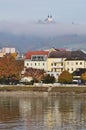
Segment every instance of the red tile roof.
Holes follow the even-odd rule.
[[[49,51],[30,51],[32,52],[27,52],[25,58],[27,59],[31,59],[31,56],[34,55],[48,55]]]

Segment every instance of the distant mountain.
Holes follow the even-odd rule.
[[[26,52],[29,50],[47,49],[53,47],[58,48],[62,48],[77,49],[82,49],[86,50],[86,36],[84,35],[78,35],[74,34],[69,35],[53,36],[54,35],[50,36],[46,36],[48,37],[42,36],[44,37],[40,36],[26,35],[17,35],[10,33],[0,32],[0,48],[7,46],[16,47],[19,51]]]

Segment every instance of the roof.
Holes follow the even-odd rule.
[[[69,56],[68,56],[66,60],[86,60],[86,55],[83,51],[79,50],[75,51],[71,51]]]
[[[49,51],[29,51],[31,52],[27,52],[25,58],[26,59],[31,59],[31,56],[34,55],[48,55]]]
[[[50,51],[48,58],[67,58],[69,56],[70,52],[71,51],[52,51],[51,53]]]

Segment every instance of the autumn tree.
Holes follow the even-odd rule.
[[[27,68],[25,71],[24,76],[28,77],[31,76],[35,82],[37,82],[41,81],[42,77],[43,79],[44,74],[44,70],[32,68]]]
[[[14,58],[14,57],[10,55],[8,55],[4,56],[4,57],[0,59],[0,79],[8,80],[12,80],[10,81],[15,80],[19,80],[20,78],[21,71],[22,71],[24,66],[23,63],[24,62],[18,61]]]
[[[86,82],[86,72],[81,75],[81,79],[85,82]]]
[[[60,75],[58,79],[58,82],[63,83],[71,83],[73,78],[71,74],[67,71],[63,71]]]

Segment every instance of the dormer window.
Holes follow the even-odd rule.
[[[46,60],[46,56],[44,55],[33,55],[31,58],[32,61],[45,61]]]

